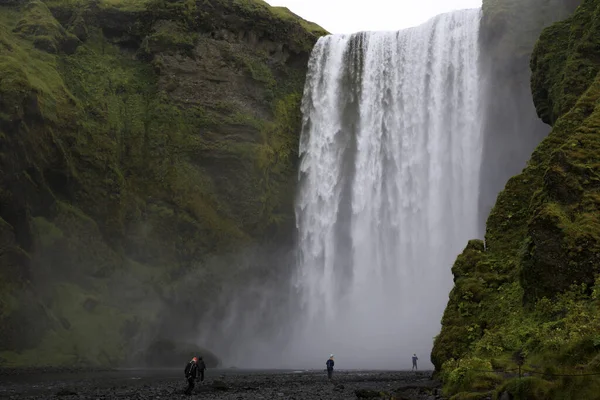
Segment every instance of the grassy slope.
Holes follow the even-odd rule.
[[[600,315],[597,310],[600,304],[600,224],[598,211],[600,204],[600,165],[597,158],[600,153],[600,79],[598,75],[600,68],[600,1],[585,0],[572,17],[545,30],[536,46],[532,60],[532,87],[536,106],[541,118],[553,125],[552,133],[539,145],[523,173],[512,178],[500,195],[487,223],[486,249],[481,241],[472,241],[454,265],[455,285],[443,318],[442,333],[436,338],[432,359],[445,382],[445,390],[456,398],[485,398],[489,391],[507,391],[519,398],[537,399],[598,398],[600,380],[597,376],[579,377],[553,377],[548,374],[600,372]],[[525,355],[525,368],[548,373],[519,380],[476,371],[515,369],[515,352]]]
[[[192,2],[100,1],[96,7],[84,2],[50,0],[46,4],[35,0],[20,8],[0,6],[0,210],[0,365],[27,365],[41,359],[49,365],[78,364],[115,365],[123,361],[134,342],[146,341],[179,282],[189,271],[202,272],[198,288],[208,299],[219,291],[219,283],[234,271],[202,271],[202,262],[208,255],[223,253],[274,235],[286,235],[292,216],[290,187],[295,179],[295,165],[300,117],[299,106],[303,81],[303,70],[268,60],[250,48],[231,57],[245,61],[236,64],[260,89],[270,93],[263,103],[266,112],[259,116],[228,106],[220,110],[205,108],[202,103],[183,105],[170,96],[157,62],[162,52],[192,56],[194,44],[209,19],[221,22],[223,7],[238,14],[229,29],[253,27],[299,52],[308,51],[315,38],[306,21],[294,19],[260,2],[234,1]],[[209,164],[218,157],[226,160],[228,182],[222,183]],[[238,131],[254,132],[255,139],[242,141],[224,136],[232,126]],[[113,34],[120,18],[132,23],[129,33]],[[132,41],[139,46],[136,58],[131,49]],[[261,18],[271,18],[266,29],[261,24]],[[110,38],[103,32],[112,29]]]

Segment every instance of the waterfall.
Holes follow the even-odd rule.
[[[395,32],[373,32],[322,37],[316,45],[310,60],[302,108],[304,118],[300,147],[301,161],[296,209],[298,233],[298,266],[294,284],[300,296],[300,314],[293,316],[295,323],[287,354],[290,365],[319,368],[333,352],[340,368],[410,368],[410,356],[416,352],[425,368],[452,284],[451,266],[470,238],[477,237],[478,191],[482,142],[479,104],[478,45],[480,9],[443,14],[418,27]]]

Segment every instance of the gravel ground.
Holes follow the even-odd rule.
[[[192,396],[188,397],[183,394],[186,383],[180,370],[135,370],[67,372],[61,371],[41,371],[31,370],[24,372],[0,370],[0,398],[17,399],[164,399],[190,398],[243,400],[248,399],[284,399],[288,400],[311,399],[345,399],[378,398],[401,400],[429,400],[442,399],[438,394],[439,383],[431,379],[431,372],[383,371],[335,371],[333,382],[328,382],[325,371],[264,371],[208,370],[205,381],[197,384]]]

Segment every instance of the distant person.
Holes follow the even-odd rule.
[[[206,368],[205,362],[204,362],[202,357],[200,356],[198,360],[198,368],[200,376],[200,381],[203,382],[204,380],[204,376]]]
[[[185,377],[188,383],[188,386],[184,393],[187,395],[191,395],[195,385],[195,381],[198,377],[199,370],[198,361],[198,357],[193,357],[191,361],[186,365],[185,370]]]
[[[334,356],[332,353],[326,363],[328,379],[332,379],[333,370],[334,366]]]
[[[412,370],[416,370],[418,369],[417,366],[418,356],[417,358],[416,354],[413,354],[412,359]]]

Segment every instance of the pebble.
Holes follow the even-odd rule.
[[[331,382],[322,371],[306,372],[299,374],[277,372],[237,373],[224,376],[215,372],[212,376],[208,370],[205,382],[196,384],[193,397],[188,397],[183,394],[186,385],[183,378],[155,371],[152,375],[136,374],[139,379],[132,380],[131,375],[116,373],[92,375],[88,373],[79,375],[75,372],[54,378],[36,379],[40,375],[19,379],[13,375],[0,376],[0,384],[3,396],[34,400],[51,398],[87,400],[96,399],[175,399],[198,398],[214,400],[248,400],[282,398],[288,400],[314,400],[319,399],[342,400],[364,398],[377,398],[372,396],[381,393],[387,393],[390,397],[396,393],[399,398],[410,400],[428,400],[437,398],[439,383],[431,379],[431,374],[417,374],[405,371],[401,372],[338,371]]]

